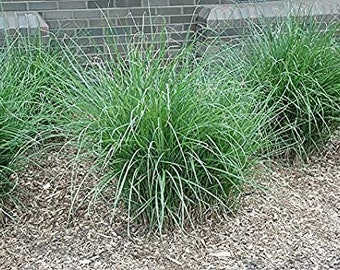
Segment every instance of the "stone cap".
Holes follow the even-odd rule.
[[[340,19],[340,0],[293,0],[287,1],[283,1],[275,1],[255,2],[247,3],[229,4],[214,6],[207,6],[202,8],[198,15],[198,22],[209,28],[222,28],[227,25],[239,24],[248,20],[252,20],[252,21],[263,18],[275,18],[291,16],[313,16],[326,17],[330,16],[334,19]]]
[[[11,36],[19,33],[23,35],[34,35],[39,34],[43,36],[48,36],[49,27],[45,20],[42,18],[38,12],[30,11],[26,12],[22,11],[21,12],[13,11],[9,11],[7,12],[0,12],[0,32],[1,36],[4,35],[9,35]]]

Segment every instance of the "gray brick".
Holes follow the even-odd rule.
[[[157,14],[162,15],[179,15],[183,13],[183,11],[182,7],[161,7],[157,8]]]
[[[166,16],[153,16],[149,17],[147,16],[145,17],[131,17],[119,18],[116,20],[117,24],[123,26],[129,25],[134,26],[134,25],[138,26],[149,25],[155,24],[153,25],[162,25],[170,22],[170,17]]]
[[[37,1],[33,2],[29,2],[28,5],[29,9],[32,10],[53,10],[57,9],[58,5],[57,6],[57,1]]]
[[[114,0],[96,0],[94,1],[88,1],[88,8],[108,8],[116,6],[113,4],[115,3]]]
[[[99,36],[103,36],[103,29],[101,28],[85,28],[87,29],[83,28],[85,29],[77,29],[75,30],[76,36],[84,36],[82,35],[89,36],[93,36],[91,37]]]
[[[85,19],[79,20],[75,20],[71,19],[73,20],[66,20],[60,21],[60,27],[67,29],[71,29],[76,28],[74,29],[81,28],[85,28],[89,26],[89,24],[88,20],[83,20]]]
[[[169,1],[173,1],[171,0],[142,0],[142,6],[145,7],[150,7],[148,6],[152,7],[154,6],[156,7],[165,6],[169,6]]]
[[[0,11],[24,11],[28,10],[27,3],[25,2],[21,2],[15,1],[17,2],[12,2],[0,3]]]
[[[101,18],[103,14],[103,12],[101,10],[97,9],[94,9],[90,10],[74,10],[73,13],[73,17],[76,18]]]
[[[118,18],[115,20],[118,26],[119,25],[123,26],[130,25],[141,25],[143,22],[142,18],[137,18],[125,17],[123,18]]]
[[[114,26],[109,28],[104,29],[105,36],[106,35],[110,35],[108,36],[116,35],[120,36],[129,35],[132,33],[132,28],[130,27],[118,27]]]
[[[60,1],[59,2],[59,9],[83,9],[87,8],[86,1],[76,1],[62,0]]]
[[[44,18],[47,19],[69,19],[73,17],[73,15],[72,11],[68,10],[55,10],[51,11],[46,11],[42,12]]]
[[[195,0],[194,4],[197,5],[215,5],[220,4],[220,0]],[[230,0],[229,1],[230,3]]]
[[[103,44],[105,41],[105,37],[78,37],[74,39],[77,43],[78,44],[82,46],[94,45],[94,46]]]
[[[102,54],[103,51],[104,53],[104,46],[102,45],[90,45],[88,46],[70,46],[69,49],[75,54],[83,55],[84,54],[89,55],[87,56]],[[87,59],[84,59],[84,61],[88,62]]]
[[[170,21],[170,23],[184,23],[191,22],[192,20],[192,16],[188,15],[184,15],[186,16],[171,16]]]
[[[133,8],[129,10],[131,11],[130,12],[132,16],[144,16],[155,15],[156,13],[156,9],[154,8]]]
[[[130,9],[124,8],[114,8],[116,9],[111,9],[105,10],[105,12],[104,13],[107,18],[114,18],[125,17],[129,15],[130,13]]]
[[[141,1],[143,0],[116,0],[115,5],[117,7],[141,7],[142,5]]]
[[[112,24],[112,20],[110,19],[89,19],[88,21],[89,27],[108,27],[108,25]]]
[[[195,0],[169,0],[170,2],[169,1],[170,6],[178,6],[189,5],[193,5],[195,4]]]
[[[65,29],[59,28],[61,29],[57,29],[59,30],[55,32],[55,36],[59,38],[70,37],[74,37],[76,32],[75,31],[74,29]]]
[[[190,14],[188,15],[198,14],[200,9],[202,8],[195,6],[188,6],[190,7],[185,7],[181,8],[183,9],[183,14]]]
[[[237,1],[233,0],[220,0],[220,4],[234,4],[236,2],[242,2],[242,0],[235,0]],[[273,1],[282,1],[280,0],[270,0]],[[259,0],[262,1],[269,1],[267,0]],[[248,1],[250,0],[245,0]],[[253,0],[255,1],[257,0]]]

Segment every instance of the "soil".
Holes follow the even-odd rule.
[[[116,219],[112,218],[111,189],[99,197],[90,192],[94,184],[98,182],[99,176],[90,170],[90,164],[78,164],[71,161],[74,153],[67,149],[50,153],[39,164],[31,165],[17,175],[18,186],[16,196],[18,200],[3,208],[0,229],[1,238],[0,247],[0,269],[192,269],[340,269],[340,139],[333,139],[326,151],[315,157],[306,165],[285,167],[277,164],[270,170],[264,171],[259,183],[265,188],[258,189],[248,188],[242,198],[241,207],[235,215],[222,217],[207,217],[205,224],[197,224],[196,229],[186,234],[176,231],[160,236],[147,234],[143,227],[131,227],[131,238],[126,235],[126,218],[123,213],[115,213]]]

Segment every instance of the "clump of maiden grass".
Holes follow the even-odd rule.
[[[79,135],[79,144],[92,147],[98,158],[98,164],[105,167],[106,174],[97,186],[97,192],[101,192],[109,186],[115,186],[115,207],[123,206],[128,215],[128,222],[141,222],[160,232],[165,228],[175,225],[181,228],[197,219],[204,219],[204,213],[207,209],[230,210],[235,204],[254,162],[254,154],[258,148],[258,127],[262,119],[252,111],[254,106],[239,93],[239,85],[230,83],[229,78],[219,76],[222,74],[205,72],[209,65],[204,61],[197,63],[194,58],[194,53],[190,46],[181,49],[170,59],[164,38],[156,44],[130,43],[123,57],[119,51],[114,51],[114,59],[105,59],[101,65],[87,73],[80,70],[78,65],[73,66],[79,77],[75,80],[65,100],[74,111],[75,119],[69,128]]]
[[[52,50],[45,46],[37,39],[32,39],[19,36],[16,40],[8,40],[7,45],[0,49],[0,86],[1,90],[0,95],[0,196],[7,195],[9,190],[12,190],[14,183],[9,180],[9,176],[17,169],[17,161],[20,154],[37,146],[45,136],[51,136],[51,130],[55,128],[56,119],[58,119],[57,112],[57,93],[61,88],[60,81],[58,78],[61,71],[59,62],[62,62]]]
[[[245,60],[244,79],[250,88],[258,89],[258,102],[269,112],[273,112],[266,129],[272,131],[274,135],[272,141],[274,146],[271,150],[283,157],[306,159],[315,151],[323,147],[339,124],[340,118],[340,51],[336,43],[335,35],[339,22],[323,29],[324,25],[319,24],[313,19],[300,19],[289,17],[282,22],[276,21],[275,26],[268,24],[261,25],[261,33],[255,31],[244,47]]]

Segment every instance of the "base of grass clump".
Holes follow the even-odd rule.
[[[105,167],[108,172],[98,186],[98,190],[102,191],[109,185],[116,185],[115,206],[123,204],[128,214],[129,222],[142,222],[159,231],[174,224],[182,228],[196,217],[203,218],[204,211],[208,209],[227,210],[235,203],[236,195],[240,193],[254,160],[251,156],[256,152],[258,145],[257,134],[260,118],[252,112],[253,105],[240,94],[237,84],[230,83],[229,79],[220,77],[221,74],[207,75],[205,61],[195,62],[193,50],[189,47],[185,47],[172,58],[168,58],[168,52],[164,41],[158,43],[157,47],[131,44],[124,58],[115,56],[115,61],[108,59],[101,68],[92,70],[90,75],[77,71],[80,77],[74,81],[70,94],[65,100],[74,110],[74,115],[78,116],[71,128],[80,135],[79,142],[84,145],[92,145],[98,157],[98,165]]]
[[[340,124],[340,51],[336,44],[335,36],[338,23],[330,26],[326,29],[322,29],[320,25],[311,19],[288,18],[283,22],[277,23],[274,29],[270,24],[262,27],[263,33],[255,33],[245,47],[245,51],[247,66],[245,80],[251,88],[259,89],[258,96],[259,102],[272,114],[272,118],[266,129],[274,132],[273,142],[276,154],[290,158],[297,157],[304,159],[308,158],[312,153],[325,145],[334,131]]]
[[[7,167],[1,166],[0,167],[0,210],[3,203],[6,198],[11,192],[14,189],[15,185],[10,179],[10,177],[13,172],[12,170]]]

